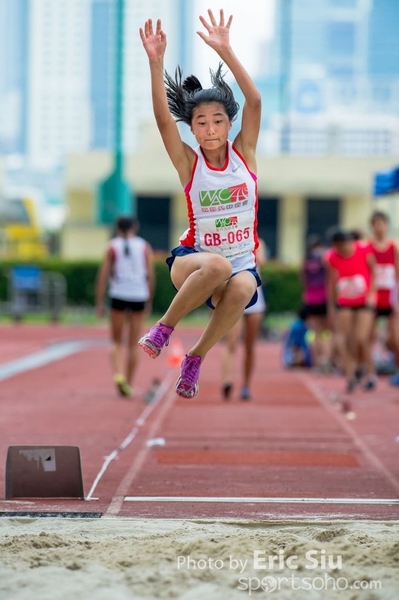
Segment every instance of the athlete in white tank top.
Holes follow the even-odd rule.
[[[147,242],[142,238],[137,236],[126,238],[119,236],[112,239],[110,243],[110,247],[113,257],[113,262],[110,280],[109,291],[109,297],[118,299],[138,302],[142,301],[146,302],[149,298],[150,294],[148,280],[146,251],[147,253]]]
[[[116,223],[116,236],[109,243],[97,276],[96,289],[96,307],[98,316],[102,317],[105,313],[105,299],[107,288],[110,299],[110,317],[111,347],[110,351],[114,382],[120,395],[129,397],[133,395],[132,383],[138,362],[137,349],[137,342],[140,336],[141,328],[154,287],[154,274],[151,247],[144,239],[136,235],[139,225],[135,218],[121,216]],[[123,342],[127,341],[126,363],[124,365],[125,353],[123,349]]]

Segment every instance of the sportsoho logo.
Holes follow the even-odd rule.
[[[245,200],[248,196],[248,188],[246,183],[242,183],[242,184],[228,188],[226,188],[215,190],[207,190],[199,192],[200,203],[202,207],[206,207],[229,204]]]
[[[332,590],[336,592],[351,590],[382,590],[382,582],[378,580],[354,580],[338,576],[332,576],[327,573],[323,573],[319,575],[311,577],[290,575],[286,576],[267,575],[262,578],[254,577],[239,577],[237,590],[248,592],[246,593],[251,597],[254,593],[258,598],[260,593],[270,594],[276,591],[287,590],[323,591]],[[372,595],[370,598],[376,596]]]

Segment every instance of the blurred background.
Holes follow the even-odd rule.
[[[146,19],[160,17],[168,40],[166,68],[172,72],[179,63],[187,74],[194,72],[206,87],[209,82],[209,68],[217,68],[218,58],[195,33],[201,26],[197,15],[221,8],[221,2],[193,0],[0,0],[0,259],[32,260],[56,255],[64,260],[100,260],[117,214],[131,212],[139,217],[142,234],[161,255],[176,243],[186,224],[185,199],[175,172],[163,148],[152,115],[148,64],[138,32]],[[393,197],[373,198],[374,173],[394,167],[399,155],[399,46],[398,42],[399,0],[229,0],[223,8],[233,14],[232,45],[263,93],[263,113],[259,149],[259,234],[267,242],[270,258],[288,265],[300,264],[308,234],[323,234],[332,225],[366,229],[370,211],[376,207],[390,211],[395,236],[399,227]],[[193,141],[187,127],[181,131],[187,141]],[[231,81],[240,104],[240,94]]]

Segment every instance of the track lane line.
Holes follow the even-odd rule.
[[[25,372],[45,366],[55,361],[61,360],[84,350],[96,344],[88,340],[76,341],[71,340],[55,343],[46,348],[28,354],[19,358],[0,364],[0,382]]]
[[[105,457],[102,467],[96,476],[89,492],[85,498],[85,500],[93,500],[93,494],[99,483],[112,461],[114,461],[124,449],[126,449],[135,438],[140,429],[145,423],[151,414],[167,392],[172,380],[172,374],[170,370],[164,378],[157,390],[151,403],[147,405],[139,417],[135,421],[135,425],[129,433],[124,439],[109,455]]]
[[[250,503],[263,504],[270,504],[274,503],[283,504],[369,504],[375,504],[380,505],[385,504],[392,505],[399,504],[399,499],[351,498],[305,498],[299,497],[295,498],[263,497],[211,497],[207,496],[203,497],[175,496],[126,496],[124,501],[131,502],[171,502],[194,503],[241,503],[246,504]]]
[[[384,476],[399,496],[399,481],[393,473],[387,468],[366,443],[362,439],[352,427],[346,419],[329,404],[322,391],[311,381],[304,374],[300,377],[309,390],[320,403],[335,419],[350,437],[355,445],[366,458],[371,466]]]
[[[119,485],[113,498],[104,516],[114,516],[118,514],[123,505],[126,496],[134,480],[140,471],[151,448],[147,446],[143,446],[138,452],[131,466]],[[150,428],[148,434],[147,439],[151,439],[158,436],[158,431],[166,415],[172,406],[176,398],[176,393],[174,389],[170,390],[161,406],[159,411]],[[171,376],[171,371],[168,372]]]

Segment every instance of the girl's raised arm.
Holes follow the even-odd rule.
[[[191,177],[191,171],[194,158],[194,151],[186,144],[181,139],[177,125],[169,110],[164,81],[164,58],[167,42],[165,33],[163,32],[160,19],[157,20],[155,32],[154,33],[152,20],[150,19],[145,22],[144,28],[140,28],[140,36],[149,61],[151,80],[153,110],[157,125],[167,152],[173,164],[177,171],[183,187],[188,183]]]
[[[234,144],[242,154],[246,160],[250,169],[256,171],[256,165],[255,152],[260,129],[261,109],[261,95],[251,78],[231,48],[229,38],[229,32],[233,17],[231,15],[225,24],[224,10],[220,10],[220,19],[218,24],[211,10],[208,10],[209,22],[206,21],[204,17],[200,16],[200,20],[207,31],[207,34],[200,31],[196,32],[204,40],[206,44],[213,48],[231,71],[244,96],[245,100],[242,112],[242,120],[241,129],[235,140]]]

